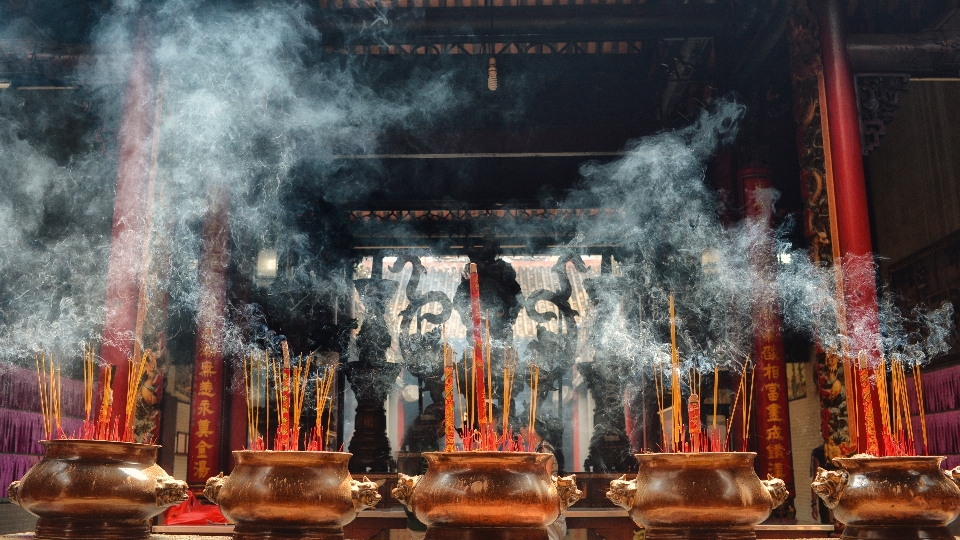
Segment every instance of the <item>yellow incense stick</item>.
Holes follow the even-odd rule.
[[[681,409],[682,404],[679,377],[679,359],[677,347],[676,332],[676,322],[674,302],[674,298],[672,294],[669,297],[669,313],[670,317],[672,376],[671,380],[672,386],[672,442],[674,451],[681,451],[682,426]]]

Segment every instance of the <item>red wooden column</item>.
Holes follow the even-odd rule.
[[[132,356],[135,337],[143,244],[146,236],[146,226],[143,220],[149,175],[150,145],[152,140],[152,119],[154,111],[154,76],[148,50],[141,37],[135,48],[131,63],[118,135],[119,159],[107,278],[103,341],[100,354],[104,361],[115,367],[113,382],[113,414],[118,416],[121,436],[127,420],[125,415],[128,371],[128,359]]]
[[[859,365],[861,369],[876,366],[880,356],[878,345],[879,330],[878,307],[867,195],[865,182],[854,79],[846,49],[843,8],[837,0],[816,0],[820,28],[824,81],[828,118],[829,142],[833,169],[838,237],[842,260],[844,319],[845,332],[850,342],[845,352],[848,358],[855,357],[862,351],[867,352],[866,365]],[[859,451],[877,455],[879,450],[877,437],[879,417],[872,412],[878,410],[876,380],[856,387],[857,426],[862,437],[857,437]],[[864,396],[867,391],[873,399]]]
[[[226,309],[226,273],[228,261],[229,217],[229,194],[225,186],[213,186],[208,193],[208,208],[202,227],[201,249],[199,267],[199,282],[200,292],[197,319],[197,334],[191,407],[190,436],[187,481],[191,484],[203,484],[210,477],[222,471],[222,465],[220,461],[222,434],[222,416],[224,400],[224,370],[223,339]]]
[[[760,288],[754,292],[753,307],[753,360],[755,364],[755,411],[757,422],[757,449],[760,478],[766,478],[768,474],[785,481],[790,494],[787,505],[782,506],[786,511],[775,512],[776,517],[794,520],[796,516],[792,502],[796,494],[792,468],[792,451],[787,390],[785,352],[782,339],[782,318],[773,299],[772,291]],[[775,247],[771,225],[772,211],[772,192],[770,188],[770,169],[764,166],[748,166],[738,170],[738,178],[745,207],[746,218],[755,229],[756,238],[750,248],[751,267],[757,274],[766,278],[765,286],[770,288],[775,271]]]

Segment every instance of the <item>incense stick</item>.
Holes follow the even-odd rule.
[[[743,444],[744,448],[744,451],[747,451],[747,443],[749,439],[749,431],[753,407],[752,407],[755,396],[755,387],[754,383],[755,381],[756,367],[755,364],[750,366],[750,377],[749,392],[745,388],[744,402],[745,408],[744,415],[745,415]]]
[[[717,413],[718,401],[719,379],[719,366],[715,365],[714,370],[713,402],[713,420],[712,418],[713,433],[712,437],[717,439],[716,444],[719,444],[719,438],[717,434]]]
[[[491,352],[491,341],[489,321],[489,312],[486,312],[485,325],[486,336],[485,346],[486,344],[485,356],[487,380],[487,386],[489,395],[487,397],[487,417],[492,423],[493,417],[493,392],[492,375]]]
[[[679,359],[677,347],[676,332],[676,321],[673,295],[669,295],[669,308],[671,340],[671,358],[672,408],[673,412],[672,417],[672,442],[674,451],[678,452],[682,450],[681,446],[682,432],[681,392],[679,378]]]
[[[291,407],[290,360],[289,349],[286,341],[282,341],[281,346],[283,361],[283,376],[281,380],[280,413],[281,418],[280,425],[280,433],[281,441],[275,444],[275,450],[287,450],[290,440],[291,416]]]
[[[925,421],[925,411],[923,393],[921,371],[919,364],[913,364],[914,380],[917,396],[918,410],[920,421],[923,442],[924,456],[929,454],[927,443],[927,427]]]
[[[477,418],[482,429],[487,423],[487,419],[485,403],[486,399],[484,367],[483,345],[482,344],[479,281],[476,263],[470,263],[469,270],[470,301],[473,327],[474,359],[474,367],[476,371],[474,381],[476,388],[476,394]]]
[[[664,416],[664,403],[665,399],[664,394],[664,387],[661,361],[657,357],[654,375],[654,379],[657,401],[658,399],[658,408],[661,433],[661,448],[664,452],[668,451],[666,443],[666,434]]]
[[[738,386],[734,401],[731,407],[731,414],[727,428],[727,441],[730,442],[730,435],[734,422],[741,393],[742,393],[745,387],[745,379],[747,366],[750,358],[748,355],[744,364],[744,370],[741,375],[740,382]]]
[[[453,452],[455,448],[454,401],[454,381],[453,364],[452,360],[447,353],[447,347],[445,342],[442,343],[442,349],[444,372],[444,406],[445,446],[444,451],[449,452]]]
[[[150,351],[149,350],[141,354],[137,363],[133,358],[128,358],[127,383],[125,409],[125,423],[123,440],[127,442],[134,442],[135,435],[134,431],[136,411],[136,405],[139,394],[139,386],[145,370],[147,358]]]

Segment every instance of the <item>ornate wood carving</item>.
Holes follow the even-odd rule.
[[[801,186],[805,203],[804,227],[810,246],[811,257],[817,262],[831,264],[837,251],[830,207],[832,190],[828,183],[828,158],[825,148],[822,113],[825,109],[821,102],[821,93],[823,76],[818,24],[807,0],[791,0],[789,25],[790,31],[789,42],[795,118],[798,125],[797,143],[801,172]],[[851,447],[843,369],[835,355],[818,352],[817,357],[817,371],[820,390],[823,435],[827,453],[846,454]]]
[[[886,126],[892,122],[894,114],[899,107],[901,98],[908,90],[910,74],[857,74],[855,87],[857,92],[862,151],[864,156],[868,155],[879,146],[880,140],[885,134]]]
[[[818,27],[815,16],[810,10],[807,0],[793,0],[791,4],[790,25],[790,48],[791,74],[794,97],[794,115],[798,125],[797,141],[801,170],[801,182],[805,203],[805,232],[811,244],[811,255],[815,261],[833,262],[833,237],[831,230],[820,100],[820,81],[822,77],[822,69]]]

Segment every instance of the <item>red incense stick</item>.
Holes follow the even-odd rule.
[[[447,351],[446,342],[443,345],[444,369],[444,383],[445,415],[444,419],[445,425],[445,452],[453,452],[455,448],[454,403],[454,371],[452,359]]]
[[[476,401],[478,416],[478,420],[482,430],[487,424],[485,379],[484,372],[484,359],[482,347],[482,326],[480,306],[479,284],[476,264],[471,262],[469,268],[470,296],[473,327],[474,349],[474,357],[476,373],[475,382],[477,390]]]
[[[283,378],[283,387],[281,399],[281,412],[280,441],[277,450],[284,450],[289,448],[290,430],[290,425],[291,421],[290,414],[290,397],[291,393],[290,382],[290,359],[288,345],[286,341],[281,342],[284,363]]]

